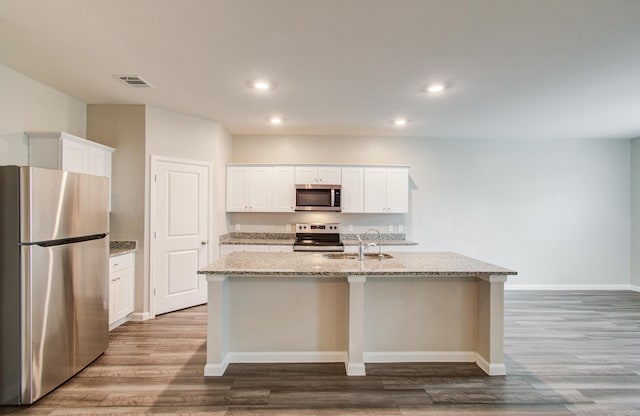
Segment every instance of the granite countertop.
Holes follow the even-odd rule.
[[[221,235],[219,239],[219,244],[234,245],[292,245],[295,241],[295,234],[291,233],[265,233],[249,232],[245,233],[237,232],[233,232],[225,235]]]
[[[214,262],[202,269],[197,273],[231,276],[287,276],[310,277],[344,277],[356,275],[377,276],[469,276],[516,275],[517,272],[451,252],[430,252],[392,253],[393,259],[378,260],[374,258],[361,261],[354,259],[337,260],[324,258],[322,253],[294,253],[234,252]]]
[[[411,241],[403,239],[381,239],[379,244],[382,246],[411,246],[418,245],[418,243]],[[359,241],[356,239],[342,239],[343,244],[346,246],[355,246],[359,245]],[[378,241],[374,239],[367,239],[363,240],[368,243],[369,242],[373,242],[378,244]]]
[[[220,236],[219,244],[224,245],[293,245],[295,241],[295,233],[280,233],[234,232]],[[380,246],[409,246],[418,245],[418,243],[404,239],[405,234],[399,233],[381,233]],[[359,244],[357,239],[356,234],[341,234],[341,240],[345,246],[355,246]],[[377,242],[377,236],[371,234],[364,240],[367,242]]]
[[[126,254],[132,253],[137,251],[137,241],[128,241],[124,240],[122,241],[110,241],[110,249],[109,253],[110,257],[113,257]]]

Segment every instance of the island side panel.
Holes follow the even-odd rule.
[[[207,324],[207,358],[204,373],[205,376],[222,376],[228,365],[228,296],[227,277],[219,275],[207,275],[207,291],[208,295],[207,300],[208,315]]]
[[[477,279],[473,277],[457,276],[430,276],[382,277],[370,276],[367,280],[365,292],[365,362],[476,362],[477,313]]]
[[[282,362],[345,362],[347,349],[347,319],[348,291],[346,278],[321,277],[274,276],[234,276],[229,279],[228,284],[229,362],[251,362],[255,363]]]
[[[504,283],[506,280],[506,276],[481,276],[478,280],[478,322],[477,345],[477,363],[488,375],[506,375],[506,370],[504,363]]]

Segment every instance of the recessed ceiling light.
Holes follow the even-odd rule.
[[[269,118],[269,123],[273,125],[279,125],[283,123],[283,118],[279,116],[273,116]]]
[[[253,88],[261,91],[265,91],[273,89],[273,83],[267,80],[257,80],[252,82],[252,86]]]
[[[435,82],[433,83],[428,85],[424,87],[424,91],[427,93],[432,94],[436,94],[440,93],[445,90],[451,86],[451,84],[442,82]]]
[[[393,120],[393,124],[400,127],[405,126],[408,122],[409,121],[405,118],[397,118]]]

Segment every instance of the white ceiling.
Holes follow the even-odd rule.
[[[233,134],[422,136],[448,138],[630,138],[640,136],[640,0],[55,0],[0,0],[0,63],[88,103],[125,103],[148,104],[219,121]],[[137,74],[154,84],[156,89],[129,88],[113,78],[113,74]],[[275,80],[278,88],[265,94],[248,89],[247,82],[258,77]],[[420,89],[430,81],[447,81],[453,86],[438,97],[425,95]],[[280,127],[269,126],[265,119],[272,114],[282,114],[287,121]],[[404,129],[393,126],[390,121],[399,114],[412,120]]]

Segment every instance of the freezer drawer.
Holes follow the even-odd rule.
[[[22,247],[23,269],[23,307],[21,313],[24,338],[22,342],[22,403],[31,403],[58,386],[83,368],[105,351],[108,343],[108,242],[106,238],[84,242],[44,247],[36,245]]]

